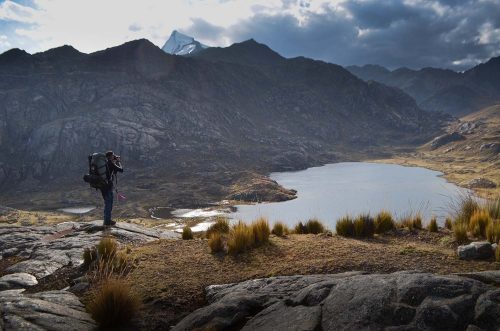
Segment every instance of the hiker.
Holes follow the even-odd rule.
[[[120,161],[120,157],[114,154],[113,151],[107,151],[105,154],[107,161],[106,176],[107,180],[107,184],[100,188],[104,201],[104,226],[111,226],[116,224],[116,222],[111,220],[111,216],[113,204],[113,179],[118,171],[119,172],[123,173],[123,168]]]

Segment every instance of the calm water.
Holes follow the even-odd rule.
[[[271,223],[279,220],[291,225],[315,217],[323,221],[329,228],[333,229],[337,219],[347,214],[354,215],[361,213],[369,212],[373,215],[383,209],[389,210],[396,216],[406,215],[410,212],[420,212],[427,223],[434,214],[442,224],[449,211],[449,205],[461,195],[465,194],[467,190],[460,188],[440,177],[441,173],[423,168],[384,164],[356,162],[347,162],[326,165],[295,172],[273,173],[269,176],[286,188],[292,188],[298,191],[297,199],[283,202],[271,203],[264,203],[253,205],[239,205],[236,212],[230,214],[230,218],[250,221],[262,216],[268,218]]]

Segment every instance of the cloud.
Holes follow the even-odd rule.
[[[36,10],[30,7],[21,5],[9,0],[0,3],[0,20],[13,21],[25,23],[35,23]]]
[[[140,25],[136,24],[131,24],[128,29],[130,30],[128,31],[136,32],[142,30],[142,27]]]
[[[500,54],[500,1],[496,0],[469,1],[379,0],[355,0],[333,3],[315,4],[312,8],[289,1],[284,2],[282,13],[257,13],[226,29],[223,34],[231,41],[241,41],[252,37],[270,46],[281,54],[289,57],[302,55],[344,65],[374,63],[393,68],[404,66],[419,68],[428,66],[445,67],[461,70]],[[193,21],[192,31],[198,31],[197,22]]]

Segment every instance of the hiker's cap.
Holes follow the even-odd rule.
[[[107,158],[108,157],[114,155],[113,151],[109,150],[111,151],[107,151],[105,154]]]

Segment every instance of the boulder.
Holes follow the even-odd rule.
[[[474,178],[476,179],[472,179],[467,185],[468,187],[473,188],[496,188],[497,186],[498,185],[494,182],[488,179],[484,178]]]
[[[38,284],[37,278],[32,275],[25,273],[13,273],[15,274],[10,274],[0,277],[0,291],[3,290],[13,289],[24,288],[36,285]]]
[[[65,291],[51,291],[32,294],[24,294],[22,289],[20,290],[14,290],[0,291],[0,326],[2,330],[53,330],[57,331],[76,330],[96,330],[96,325],[92,319],[85,310],[84,306],[73,293]]]
[[[455,330],[497,329],[499,324],[500,289],[472,278],[455,275],[444,276],[427,273],[405,271],[388,274],[345,273],[341,274],[276,277],[246,281],[241,283],[206,287],[209,305],[193,312],[178,323],[172,330],[186,330],[210,328],[220,330],[240,329],[245,330],[424,330],[432,329]],[[483,277],[498,279],[500,271],[496,270]]]
[[[433,139],[431,143],[431,149],[436,149],[442,146],[452,142],[457,141],[465,140],[465,137],[461,134],[457,132],[454,132],[446,134],[440,136]]]
[[[473,242],[467,245],[462,245],[457,248],[457,254],[460,259],[469,260],[488,259],[492,257],[494,253],[491,243],[484,241],[486,242]]]

